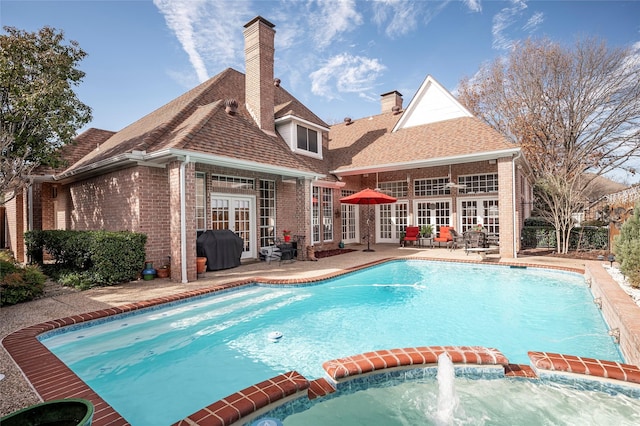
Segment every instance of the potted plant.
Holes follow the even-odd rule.
[[[289,230],[283,230],[283,235],[285,243],[286,242],[290,242],[291,240],[291,231]]]
[[[477,232],[484,232],[484,228],[482,224],[479,223],[475,225],[471,228],[472,231]]]
[[[432,236],[433,232],[433,228],[431,224],[421,225],[421,233],[423,238],[429,238]]]

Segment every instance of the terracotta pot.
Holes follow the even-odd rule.
[[[197,260],[197,273],[202,274],[200,273],[204,273],[206,270],[206,266],[207,258],[205,257],[198,257]]]
[[[161,268],[157,269],[157,278],[166,278],[170,276],[170,268],[166,267],[168,268]]]

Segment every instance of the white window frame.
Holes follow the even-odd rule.
[[[205,231],[207,228],[207,198],[206,193],[207,189],[206,180],[206,173],[202,172],[196,172],[195,175],[196,181],[195,190],[196,194],[195,195],[196,207],[195,211],[196,229],[198,231]],[[197,181],[202,180],[203,187],[202,188],[202,193],[198,195],[198,188]],[[198,215],[198,209],[202,208],[203,217]],[[205,227],[200,227],[198,226],[200,219]],[[198,203],[201,201],[201,204]]]

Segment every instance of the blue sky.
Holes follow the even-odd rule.
[[[283,0],[279,1],[239,0],[60,1],[2,0],[0,7],[0,23],[33,32],[46,25],[65,31],[65,40],[76,40],[88,54],[80,68],[88,74],[77,90],[80,99],[93,109],[94,120],[86,127],[119,130],[228,67],[244,72],[242,26],[259,14],[276,25],[275,77],[280,78],[284,87],[328,123],[340,122],[345,117],[359,118],[380,113],[380,94],[394,90],[402,92],[406,106],[427,75],[431,75],[453,93],[462,77],[474,75],[482,64],[508,52],[512,44],[530,36],[543,37],[569,44],[580,38],[595,36],[604,39],[613,47],[629,47],[640,51],[640,1],[406,1],[400,0],[354,1]]]

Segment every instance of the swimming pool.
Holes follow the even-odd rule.
[[[537,269],[511,269],[507,267],[419,261],[393,261],[311,286],[252,286],[132,315],[102,321],[99,325],[60,330],[42,337],[42,342],[134,425],[168,424],[181,419],[211,402],[252,384],[286,371],[295,370],[310,378],[322,376],[321,364],[326,360],[382,348],[424,345],[475,345],[499,347],[512,363],[527,363],[526,351],[537,349],[618,361],[622,359],[582,277],[577,274]],[[284,334],[278,343],[271,342],[268,336],[274,330]]]

